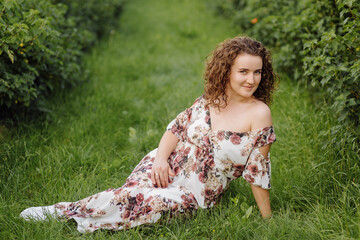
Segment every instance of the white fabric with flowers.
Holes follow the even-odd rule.
[[[75,220],[78,224],[78,230],[82,232],[91,232],[98,229],[120,230],[126,228],[130,228],[141,224],[157,222],[163,214],[171,217],[180,213],[192,212],[198,208],[209,208],[215,204],[231,181],[241,176],[248,182],[266,189],[270,189],[270,161],[269,156],[263,156],[258,149],[275,141],[275,134],[272,126],[253,131],[239,133],[231,131],[212,131],[210,113],[204,98],[200,96],[191,107],[182,112],[168,125],[167,130],[171,131],[179,140],[178,144],[168,159],[170,166],[176,174],[168,188],[156,188],[152,185],[150,174],[157,148],[143,158],[128,178],[122,187],[105,191],[76,202],[59,203],[55,205],[58,215],[62,218]]]

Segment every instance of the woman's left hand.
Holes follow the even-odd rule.
[[[173,182],[172,181],[170,177],[170,176],[174,177],[176,175],[175,174],[170,167],[168,162],[164,160],[157,159],[156,158],[152,167],[151,174],[151,180],[154,186],[157,187],[167,188],[169,183]]]

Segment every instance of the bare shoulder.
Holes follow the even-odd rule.
[[[251,129],[254,130],[270,126],[272,125],[272,120],[271,111],[268,105],[267,105],[261,101],[256,101],[253,105],[251,109],[252,121],[251,125]]]

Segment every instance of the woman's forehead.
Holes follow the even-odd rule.
[[[256,56],[248,54],[239,54],[234,61],[233,66],[240,68],[255,69],[262,68],[262,59],[260,56]]]

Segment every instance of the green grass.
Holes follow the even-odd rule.
[[[30,206],[47,205],[62,201],[75,201],[108,188],[121,186],[138,161],[148,152],[155,148],[168,122],[203,92],[202,76],[205,56],[221,41],[238,34],[228,20],[215,16],[202,0],[157,1],[133,0],[126,3],[119,27],[108,39],[102,41],[85,58],[91,77],[87,83],[68,92],[54,96],[48,106],[51,111],[45,121],[28,123],[23,122],[16,128],[0,127],[0,194],[0,239],[194,239],[358,239],[360,230],[359,149],[349,129],[337,129],[330,110],[325,106],[321,109],[313,107],[308,92],[302,87],[293,84],[284,76],[274,100],[272,111],[277,141],[272,147],[272,183],[271,198],[274,215],[270,222],[263,221],[256,207],[248,218],[244,217],[247,209],[255,204],[249,185],[240,179],[233,182],[219,204],[211,210],[200,210],[193,216],[187,219],[173,219],[170,224],[163,221],[151,226],[143,226],[120,232],[100,231],[86,235],[78,233],[74,222],[58,222],[53,220],[44,222],[26,222],[18,216],[21,211]]]

